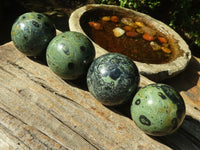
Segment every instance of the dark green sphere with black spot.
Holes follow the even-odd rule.
[[[133,120],[139,128],[149,135],[158,136],[163,136],[168,135],[176,131],[181,125],[185,117],[185,114],[186,110],[184,101],[179,93],[174,90],[171,86],[164,84],[156,83],[158,84],[151,84],[141,88],[136,94],[133,99],[131,107],[131,115]]]
[[[46,57],[48,66],[50,67],[53,72],[62,78],[68,80],[74,80],[82,76],[87,74],[87,71],[95,56],[95,51],[94,47],[92,43],[86,36],[78,32],[68,31],[58,35],[54,38],[52,40],[49,44],[47,48],[47,50]]]
[[[47,47],[49,43],[56,34],[56,30],[54,25],[52,21],[46,16],[40,13],[34,12],[30,12],[20,15],[13,25],[11,31],[11,38],[13,42],[17,49],[23,53],[28,56],[35,56],[40,55],[40,54],[45,52]]]
[[[87,78],[87,83],[89,91],[90,91],[95,98],[103,104],[109,106],[117,105],[121,104],[130,100],[132,100],[133,96],[136,92],[138,87],[140,77],[138,71],[138,69],[134,62],[126,56],[118,53],[109,53],[101,56],[96,59],[91,65],[88,71]]]

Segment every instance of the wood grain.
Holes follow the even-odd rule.
[[[14,46],[12,42],[7,43],[7,44],[0,46],[0,142],[4,144],[7,149],[30,149],[34,150],[39,149],[45,150],[46,149],[93,150],[97,149],[108,150],[151,150],[183,149],[187,150],[192,149],[199,149],[200,145],[200,113],[198,92],[200,83],[196,81],[195,85],[189,89],[180,91],[186,103],[187,111],[187,116],[181,128],[175,133],[169,136],[156,138],[148,136],[138,129],[129,116],[129,112],[130,106],[126,105],[116,108],[109,108],[104,106],[92,97],[84,85],[84,80],[80,80],[75,82],[68,82],[61,79],[52,72],[44,63],[37,59],[30,59],[19,52]],[[142,86],[153,83],[153,82],[142,76],[141,77],[140,86]],[[170,83],[174,83],[173,78]],[[187,71],[191,71],[189,68]]]

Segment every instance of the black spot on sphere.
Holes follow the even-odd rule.
[[[37,15],[38,19],[40,19],[44,17],[40,14]]]
[[[147,126],[151,126],[151,122],[146,116],[142,115],[139,117],[139,120],[142,124]]]
[[[175,129],[176,129],[178,125],[178,123],[177,118],[173,118],[171,122],[174,130]]]
[[[26,19],[26,16],[22,16],[22,19]]]
[[[158,91],[158,96],[160,96],[164,101],[166,98],[166,97],[163,93],[159,92]]]
[[[111,71],[109,77],[110,75],[110,79],[111,78],[114,80],[118,79],[122,73],[120,70],[121,69],[116,68],[116,69]]]
[[[87,49],[83,46],[80,46],[80,50],[83,52]]]
[[[69,49],[66,48],[63,50],[66,55],[69,55]]]
[[[69,63],[68,66],[69,70],[73,70],[74,68],[74,63]]]
[[[171,91],[170,87],[166,85],[162,85],[161,88],[167,96],[173,103],[177,104],[179,101],[179,100],[174,93],[174,92]]]
[[[24,35],[24,40],[28,40],[28,36],[26,35]]]
[[[112,89],[109,85],[107,86],[105,86],[105,90],[107,91],[111,91]]]
[[[140,99],[137,99],[135,103],[135,105],[140,105],[141,101]]]
[[[40,25],[39,24],[37,21],[32,21],[33,26],[36,26],[34,27],[39,28]]]

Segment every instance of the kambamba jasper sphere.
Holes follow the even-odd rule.
[[[50,67],[53,72],[62,78],[68,80],[74,80],[85,74],[86,76],[87,72],[87,71],[95,56],[95,51],[94,47],[92,43],[86,36],[81,33],[77,32],[68,31],[58,35],[54,38],[52,40],[49,44],[47,50],[46,57],[48,66]]]
[[[131,107],[131,115],[133,120],[139,128],[143,130],[146,133],[150,135],[157,136],[162,136],[167,135],[172,133],[178,129],[182,123],[185,117],[185,112],[186,110],[184,101],[178,92],[175,91],[171,86],[164,84],[151,84],[141,88],[136,94],[133,99]]]
[[[96,59],[91,65],[88,71],[87,78],[87,83],[89,91],[91,92],[94,97],[102,103],[102,104],[111,106],[114,105],[118,105],[128,101],[132,98],[136,91],[138,87],[139,81],[139,76],[138,69],[133,61],[126,56],[118,53],[109,53],[101,56]]]
[[[19,17],[13,25],[12,27],[11,34],[11,38],[13,42],[17,49],[23,53],[28,56],[36,56],[46,51],[46,49],[49,43],[56,34],[56,30],[54,25],[48,17],[40,13],[32,12],[28,12],[30,13],[26,13],[20,16]]]

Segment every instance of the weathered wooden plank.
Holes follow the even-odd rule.
[[[0,47],[0,114],[1,112],[0,125],[1,133],[9,139],[5,141],[15,148],[19,147],[22,149],[78,149],[156,149],[169,149],[164,145],[154,140],[146,135],[136,127],[134,123],[130,119],[119,114],[115,113],[102,105],[93,98],[88,91],[82,90],[69,84],[58,77],[46,66],[33,61],[26,57],[15,49],[11,42]]]
[[[157,149],[161,150],[172,149],[199,149],[200,137],[200,109],[198,104],[190,99],[198,99],[195,93],[187,90],[183,91],[178,89],[181,93],[186,103],[187,112],[187,116],[181,128],[176,133],[169,136],[157,138],[149,137],[136,127],[134,123],[128,116],[129,106],[114,109],[105,107],[93,98],[89,92],[83,88],[79,87],[78,81],[73,84],[61,79],[52,72],[47,66],[29,58],[18,52],[11,42],[0,47],[0,139],[6,143],[12,149],[73,149],[77,150],[81,149],[85,150],[90,149],[111,149],[115,150],[120,149],[128,150],[137,149]],[[140,86],[144,86],[153,82],[142,76]],[[199,90],[199,80],[191,89]],[[192,62],[186,71],[191,71],[190,66],[193,67]],[[170,84],[177,82],[172,79]],[[183,81],[179,79],[179,84]],[[196,70],[192,70],[194,73]]]

